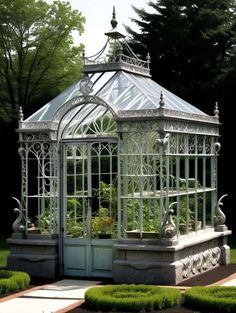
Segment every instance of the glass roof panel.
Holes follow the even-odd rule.
[[[154,109],[159,107],[160,95],[162,91],[165,104],[165,108],[184,112],[201,114],[205,115],[206,114],[159,85],[152,80],[150,78],[121,71],[112,71],[110,72],[101,72],[90,75],[91,81],[94,82],[92,95],[96,95],[111,104],[119,110],[139,110]],[[35,113],[26,120],[27,122],[36,121],[51,121],[54,115],[60,107],[61,107],[68,101],[73,98],[81,95],[80,88],[80,81],[77,81]],[[70,115],[67,115],[67,120],[70,121]]]
[[[99,92],[110,79],[115,73],[113,70],[112,72],[108,72],[104,73],[103,74],[99,73],[100,74],[95,81],[95,78],[94,80],[92,79],[93,83],[94,81],[95,83],[93,87],[93,93],[96,94]]]

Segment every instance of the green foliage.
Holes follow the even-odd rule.
[[[141,285],[129,284],[131,285],[124,284],[119,285],[107,286],[96,288],[92,288],[85,292],[85,303],[87,308],[93,310],[105,311],[130,312],[150,311],[162,309],[170,307],[177,305],[180,301],[180,294],[179,290],[171,288],[167,288],[151,285],[147,285],[139,284]]]
[[[0,111],[1,119],[7,120],[14,118],[20,105],[29,113],[36,110],[30,106],[38,102],[42,105],[42,99],[53,97],[60,91],[70,84],[81,75],[82,61],[82,44],[78,47],[73,46],[73,42],[72,31],[83,32],[83,27],[84,19],[78,11],[72,9],[69,3],[56,0],[50,6],[46,1],[40,0],[24,0],[10,1],[0,0],[0,31],[1,35],[0,46],[0,82],[1,86],[0,97]]]
[[[113,232],[113,226],[115,225],[116,221],[110,216],[109,212],[110,211],[106,208],[101,207],[92,219],[92,223],[91,221],[92,227],[92,237],[95,237],[100,234],[112,234]]]
[[[68,199],[67,202],[67,235],[70,237],[81,237],[83,234],[83,227],[81,219],[82,219],[82,210],[81,203],[79,200],[75,199]],[[78,219],[79,217],[80,219],[80,220]]]
[[[160,209],[158,204],[156,203],[155,205],[147,199],[143,199],[142,204],[142,222],[143,220],[142,227],[143,231],[150,231],[159,232],[160,228],[159,215],[159,211]],[[138,199],[134,200],[129,200],[128,199],[126,208],[127,212],[127,230],[128,230],[140,229],[139,212],[140,203]]]
[[[6,239],[7,237],[3,235],[0,235],[0,268],[2,267],[6,267],[7,263],[7,257],[9,253],[9,247],[6,241]]]
[[[3,294],[11,291],[15,291],[26,288],[29,284],[30,282],[30,278],[28,274],[24,272],[13,271],[5,270],[0,270],[0,294]]]
[[[236,261],[236,240],[235,236],[230,236],[229,241],[229,243],[228,243],[230,247],[230,257],[231,263],[234,263],[235,265]]]
[[[200,310],[206,312],[236,312],[236,287],[218,286],[213,286],[211,287],[195,287],[188,289],[185,293],[185,300],[184,304],[188,307],[190,307],[193,309]]]
[[[224,0],[220,1],[212,0],[205,1],[197,0],[185,1],[187,0],[161,0],[159,1],[148,1],[149,10],[134,8],[138,18],[133,18],[133,22],[138,26],[139,31],[134,31],[131,27],[126,27],[129,33],[132,37],[131,41],[131,45],[135,51],[144,59],[149,51],[151,56],[151,67],[153,79],[167,88],[196,105],[204,107],[210,102],[214,103],[217,97],[222,98],[221,94],[226,85],[230,88],[227,77],[230,77],[231,85],[236,75],[235,64],[236,57],[235,44],[236,36],[235,1],[231,0]]]
[[[98,189],[94,190],[94,196],[100,198],[100,206],[96,212],[93,215],[91,223],[92,229],[92,237],[95,238],[101,234],[109,234],[115,236],[116,225],[117,205],[117,181],[115,178],[112,183],[113,184],[108,184],[103,181],[100,182]]]
[[[50,210],[49,208],[45,208],[43,213],[36,217],[36,227],[38,227],[41,233],[44,234],[48,234],[50,231],[51,219],[50,214]]]
[[[114,179],[112,184],[108,184],[102,181],[101,181],[99,186],[99,190],[101,201],[101,205],[105,207],[109,207],[111,205],[114,212],[113,213],[116,211],[117,207],[117,181],[118,180]]]

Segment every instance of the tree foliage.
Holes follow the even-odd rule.
[[[81,45],[77,47],[73,46],[73,41],[72,32],[76,30],[80,35],[83,31],[84,18],[77,10],[73,10],[68,2],[55,1],[50,5],[42,0],[12,0],[10,1],[0,0],[0,83],[1,87],[0,92],[0,120],[12,120],[21,105],[26,112],[35,111],[40,103],[48,98],[52,97],[80,76],[82,67],[81,56],[83,47]]]
[[[236,71],[233,65],[235,57],[235,24],[235,0],[224,0],[220,1],[214,0],[160,0],[156,1],[149,1],[148,6],[152,9],[151,13],[144,9],[133,8],[139,17],[132,19],[138,26],[140,31],[136,32],[129,27],[125,27],[129,33],[133,38],[131,41],[132,46],[137,53],[144,58],[149,50],[151,56],[152,74],[153,78],[161,84],[170,89],[194,104],[203,108],[207,102],[211,101],[212,103],[222,96],[221,94],[222,90],[226,85],[228,75],[235,76]]]

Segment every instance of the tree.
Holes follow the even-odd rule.
[[[30,113],[38,108],[32,107],[38,104],[42,105],[42,100],[54,96],[62,89],[71,83],[81,75],[82,61],[82,45],[77,47],[73,46],[73,42],[72,31],[77,31],[80,35],[83,31],[84,18],[77,10],[73,10],[68,2],[55,1],[50,5],[42,0],[14,0],[10,1],[0,0],[0,83],[1,87],[0,92],[0,119],[7,121],[14,119],[16,113],[21,105],[25,111]]]
[[[199,107],[206,109],[206,103],[213,103],[222,96],[219,91],[226,78],[225,72],[232,57],[229,53],[235,45],[235,0],[224,0],[220,1],[214,0],[161,0],[153,2],[151,1],[147,4],[152,8],[153,12],[149,13],[144,9],[133,8],[139,17],[139,19],[131,19],[138,25],[140,32],[133,31],[130,27],[125,27],[131,36],[132,34],[131,44],[135,51],[143,58],[150,52],[151,58],[151,66],[153,79]]]

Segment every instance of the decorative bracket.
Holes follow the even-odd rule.
[[[224,225],[226,220],[226,216],[225,215],[222,211],[220,207],[221,206],[223,206],[223,203],[220,201],[225,197],[229,195],[227,194],[224,195],[218,200],[215,211],[214,222],[214,226]]]
[[[82,94],[83,95],[87,95],[93,92],[93,84],[88,75],[86,75],[81,79],[80,84],[80,91]]]
[[[174,211],[172,208],[173,206],[177,204],[177,202],[173,202],[169,207],[169,210],[166,212],[165,217],[165,218],[162,225],[160,234],[161,238],[166,238],[171,239],[175,237],[177,233],[176,225],[175,224],[172,218],[172,213],[173,215]]]
[[[216,156],[218,154],[221,148],[221,144],[219,142],[215,142],[214,144],[215,152]]]
[[[18,208],[14,208],[13,212],[17,213],[18,214],[17,218],[14,223],[13,222],[12,228],[15,234],[16,233],[23,233],[25,231],[25,227],[22,223],[23,215],[23,210],[22,205],[18,199],[14,197],[11,198],[14,199],[17,203],[18,204]]]
[[[169,133],[165,133],[165,134],[161,132],[160,135],[160,139],[159,137],[156,141],[159,146],[163,149],[163,154],[165,154],[169,141],[170,135]]]

